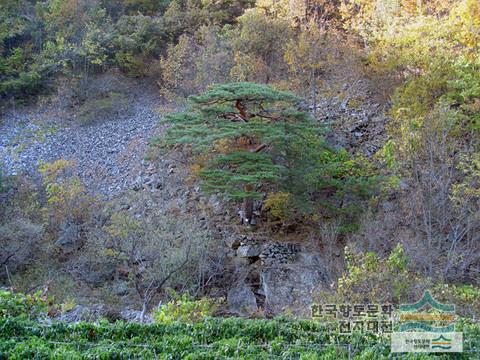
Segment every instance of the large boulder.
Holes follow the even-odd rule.
[[[154,322],[150,314],[144,314],[142,318],[142,311],[128,309],[120,310],[109,307],[103,304],[96,304],[88,306],[81,305],[77,305],[70,310],[60,314],[55,319],[69,323],[75,323],[87,321],[88,322],[94,322],[102,319],[106,319],[110,321],[123,320],[129,322],[144,322],[149,323]]]
[[[257,257],[261,254],[263,249],[262,245],[258,244],[242,244],[238,247],[237,252],[237,256],[245,258]]]
[[[107,310],[106,306],[102,304],[97,305],[93,305],[88,307],[81,305],[77,305],[70,310],[63,313],[58,316],[57,320],[66,322],[71,323],[76,323],[85,321],[94,322],[106,316]]]
[[[313,300],[312,296],[320,287],[326,283],[327,279],[326,275],[319,257],[313,254],[301,253],[295,263],[274,265],[263,268],[261,274],[261,284],[263,292],[265,296],[265,308],[266,312],[273,315],[288,312],[301,316],[308,316],[310,313],[310,308]]]
[[[230,312],[237,315],[242,316],[249,316],[256,312],[258,309],[256,298],[252,290],[248,285],[244,284],[232,288],[229,292],[227,296],[227,300],[229,307]]]

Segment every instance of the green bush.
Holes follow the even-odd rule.
[[[145,75],[146,67],[140,56],[136,56],[129,52],[120,52],[115,54],[115,60],[117,65],[121,71],[130,77],[141,77]]]
[[[108,92],[101,98],[88,100],[78,108],[77,121],[82,125],[90,125],[98,121],[113,119],[128,110],[126,106],[127,100],[124,94],[117,92]]]
[[[201,321],[207,317],[211,317],[215,310],[215,304],[213,300],[205,298],[197,300],[185,293],[180,296],[176,295],[174,299],[166,304],[159,306],[154,312],[154,320],[158,323],[170,324],[175,321],[186,322],[188,323]]]
[[[432,290],[436,298],[444,302],[455,304],[458,313],[462,316],[474,318],[480,316],[480,304],[478,300],[480,297],[480,287],[472,285],[460,284],[439,284],[434,286]]]
[[[115,25],[116,35],[113,41],[116,53],[130,54],[133,56],[158,56],[165,46],[165,43],[168,39],[163,21],[161,17],[146,16],[140,14],[133,16],[122,16]]]
[[[0,319],[5,318],[35,319],[47,313],[50,305],[54,299],[46,296],[42,296],[42,292],[40,291],[32,295],[26,295],[3,290],[0,290]]]
[[[12,96],[16,98],[20,98],[29,96],[37,94],[40,89],[42,88],[43,84],[41,77],[37,72],[33,71],[29,72],[22,72],[18,74],[18,77],[6,79],[0,82],[0,95],[5,96]]]
[[[343,300],[363,302],[367,299],[372,302],[381,301],[392,303],[399,303],[407,298],[408,291],[411,289],[415,279],[414,275],[408,271],[408,259],[402,245],[398,244],[387,257],[381,258],[376,254],[372,252],[353,252],[350,248],[345,248],[346,270],[342,277],[338,281],[337,295]]]

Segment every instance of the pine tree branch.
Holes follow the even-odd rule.
[[[260,152],[267,147],[267,144],[262,144],[258,146],[254,149],[249,150],[253,153],[258,153]]]
[[[236,100],[235,105],[240,114],[240,115],[245,122],[248,122],[251,116],[247,112],[241,100]]]

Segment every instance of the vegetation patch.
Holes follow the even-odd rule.
[[[126,111],[128,111],[128,99],[124,94],[117,92],[109,92],[99,99],[89,99],[78,108],[76,119],[81,125],[91,125],[97,122],[112,120],[120,116],[124,116]]]

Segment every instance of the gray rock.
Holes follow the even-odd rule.
[[[97,321],[100,319],[105,318],[112,321],[119,320],[123,320],[131,322],[138,322],[142,321],[141,311],[127,309],[120,311],[109,308],[102,304],[97,305],[87,306],[81,305],[77,305],[72,309],[56,317],[56,320],[63,321],[69,323],[76,323],[85,321],[92,322]],[[150,314],[144,314],[143,318],[143,322],[150,323],[154,321]]]
[[[240,241],[236,236],[236,234],[230,235],[232,234],[224,234],[220,232],[218,232],[214,234],[214,236],[218,236],[218,239],[223,239],[225,246],[234,250],[236,250],[241,246],[241,242]]]
[[[237,256],[242,257],[258,257],[261,253],[263,249],[264,248],[260,245],[254,244],[242,244],[237,250]]]
[[[316,254],[300,253],[297,260],[294,264],[284,265],[278,265],[264,268],[261,274],[261,285],[265,298],[265,310],[271,314],[279,314],[286,311],[291,311],[296,315],[305,316],[309,315],[312,302],[312,293],[327,282],[327,278],[320,260]]]
[[[59,237],[55,243],[56,246],[61,247],[62,251],[69,252],[77,249],[81,247],[82,243],[81,232],[81,226],[74,224],[65,225],[61,232]]]
[[[129,283],[121,282],[117,284],[116,285],[113,292],[117,296],[125,296],[129,294],[130,292],[130,290],[128,284]]]
[[[383,211],[387,212],[391,212],[396,210],[396,206],[393,202],[389,201],[385,201],[382,205]]]
[[[227,298],[228,305],[231,312],[240,316],[248,316],[253,314],[258,308],[255,296],[251,288],[245,284],[232,288],[228,293]]]
[[[146,94],[140,90],[140,94],[132,94],[130,101],[133,111],[122,114],[114,121],[98,122],[88,126],[79,127],[77,123],[68,123],[62,113],[51,115],[51,109],[39,107],[30,112],[26,110],[19,113],[5,114],[5,122],[0,123],[0,163],[5,174],[23,173],[35,175],[40,161],[51,162],[60,159],[75,160],[78,174],[91,193],[111,196],[130,189],[141,190],[142,182],[138,183],[134,180],[139,176],[139,166],[142,172],[155,171],[150,164],[141,163],[149,139],[162,131],[157,125],[159,118],[156,108],[159,99],[154,95]],[[157,181],[151,184],[153,189],[159,189],[162,184]],[[41,138],[37,134],[42,133]]]
[[[134,310],[126,309],[120,312],[120,314],[121,318],[126,321],[135,322],[153,323],[153,317],[149,314],[144,314],[144,315],[142,320],[142,312],[137,310]]]
[[[95,305],[91,307],[87,307],[82,305],[76,305],[73,309],[66,312],[62,314],[57,317],[58,320],[63,321],[70,323],[75,323],[83,321],[95,321],[103,317],[106,313],[106,309],[104,305]]]

